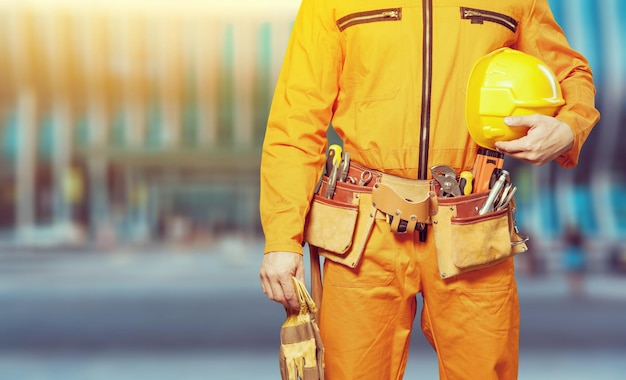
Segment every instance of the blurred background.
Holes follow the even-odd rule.
[[[258,213],[260,151],[273,90],[299,1],[291,0],[246,1],[186,0],[89,0],[0,0],[0,257],[0,379],[202,379],[277,378],[278,333],[284,312],[261,294],[257,273],[263,245]],[[549,0],[572,46],[587,56],[595,75],[601,120],[584,147],[578,168],[565,170],[553,164],[535,168],[515,161],[506,162],[518,187],[518,227],[531,237],[529,252],[516,258],[522,308],[521,379],[567,378],[626,379],[626,367],[619,358],[626,354],[626,242],[626,139],[621,132],[626,116],[626,52],[625,41],[626,2],[619,0]],[[406,377],[437,378],[435,357],[417,330]],[[339,142],[331,129],[329,140]]]

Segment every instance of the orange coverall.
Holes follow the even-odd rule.
[[[512,47],[540,58],[552,68],[560,82],[566,103],[556,117],[573,128],[574,146],[556,160],[562,167],[575,167],[581,147],[599,116],[594,106],[595,89],[586,59],[570,48],[549,7],[547,0],[512,0],[504,2],[480,0],[392,0],[304,0],[297,15],[270,112],[262,154],[260,212],[266,240],[265,253],[279,251],[302,253],[303,227],[315,186],[322,172],[325,159],[327,128],[331,122],[354,161],[370,168],[407,178],[426,179],[433,164],[446,164],[459,171],[471,169],[477,148],[468,135],[464,113],[466,86],[473,63],[485,54],[502,47]],[[407,357],[410,333],[416,310],[416,293],[423,293],[422,329],[438,354],[441,379],[513,379],[517,376],[519,312],[512,260],[446,280],[439,278],[432,228],[424,243],[416,235],[394,235],[385,220],[378,220],[358,268],[352,269],[326,261],[320,325],[324,342],[327,380],[402,378]]]

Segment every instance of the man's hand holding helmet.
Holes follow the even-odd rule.
[[[565,123],[553,117],[537,114],[529,116],[511,116],[504,119],[505,124],[513,128],[529,128],[527,134],[521,138],[509,141],[498,141],[494,143],[497,150],[514,158],[537,165],[543,165],[555,159],[572,148],[574,140],[574,135],[570,127]]]
[[[563,98],[559,82],[549,67],[539,59],[526,53],[508,48],[502,48],[488,54],[477,61],[472,70],[467,86],[466,114],[468,130],[473,140],[480,146],[505,153],[514,158],[538,165],[542,165],[556,158],[573,147],[574,136],[570,127],[565,123],[553,117],[565,102]]]

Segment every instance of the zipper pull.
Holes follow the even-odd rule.
[[[394,18],[398,18],[398,11],[394,10],[390,11],[386,11],[382,13],[382,16],[387,17]]]
[[[470,20],[472,24],[483,24],[484,20],[484,16],[481,12],[474,10],[464,10],[464,18]]]
[[[482,13],[478,12],[479,11],[466,9],[464,11],[464,16],[465,18],[478,17],[482,17]]]

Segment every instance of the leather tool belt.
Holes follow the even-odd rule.
[[[328,184],[328,177],[324,176],[311,204],[304,231],[304,240],[312,246],[319,248],[319,254],[331,260],[353,268],[358,265],[376,220],[387,220],[393,233],[411,233],[422,230],[428,223],[433,225],[440,274],[442,278],[451,278],[461,273],[487,267],[527,250],[526,239],[518,233],[515,221],[515,204],[513,199],[506,207],[482,214],[478,211],[488,198],[489,192],[450,197],[443,195],[441,184],[435,180],[415,180],[398,177],[363,167],[352,161],[346,182],[337,182],[332,199],[324,198]]]

